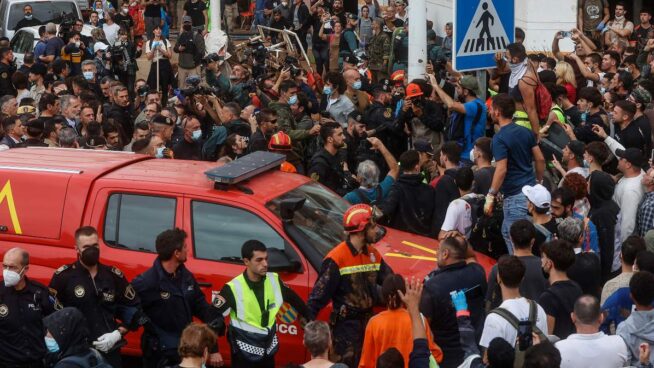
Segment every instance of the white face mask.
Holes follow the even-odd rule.
[[[19,283],[21,278],[21,274],[11,270],[4,269],[3,271],[3,275],[4,283],[6,287],[11,287],[15,286]]]

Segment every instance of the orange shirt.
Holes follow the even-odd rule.
[[[369,321],[366,327],[365,335],[362,352],[359,364],[359,368],[374,368],[378,357],[389,348],[393,347],[397,348],[404,358],[405,368],[408,368],[410,354],[413,348],[413,337],[411,329],[412,324],[408,311],[404,308],[400,308],[396,310],[386,310],[372,317]],[[432,335],[427,321],[423,317],[429,347],[436,361],[440,363],[442,360],[443,354],[441,350],[433,341]]]

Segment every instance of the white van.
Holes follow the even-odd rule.
[[[61,23],[64,14],[75,14],[78,19],[83,19],[80,8],[81,2],[86,3],[86,0],[79,2],[75,0],[2,0],[0,3],[0,37],[4,36],[12,39],[15,32],[17,23],[24,17],[23,9],[25,5],[32,5],[33,19],[38,19],[44,25],[49,22],[57,24]]]

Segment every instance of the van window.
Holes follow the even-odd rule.
[[[74,2],[48,1],[40,1],[32,6],[33,15],[33,19],[39,20],[41,24],[46,24],[50,22],[57,24],[61,24],[63,20],[62,13],[67,15],[72,14],[76,20],[79,16]],[[7,29],[14,30],[19,21],[24,18],[23,7],[29,3],[14,3],[9,7],[8,25]]]
[[[222,261],[241,262],[241,247],[247,240],[254,239],[261,241],[269,248],[284,249],[284,239],[268,224],[256,215],[248,211],[233,207],[198,201],[192,201],[192,213],[194,252],[196,258]]]
[[[25,31],[18,31],[14,36],[11,41],[10,47],[11,47],[14,53],[24,54],[30,52],[34,49],[34,36],[31,32]]]
[[[173,228],[175,223],[176,199],[164,197],[124,194],[114,194],[110,196],[105,217],[104,232],[104,241],[109,246],[140,251],[155,252],[155,240],[158,235],[165,230]]]

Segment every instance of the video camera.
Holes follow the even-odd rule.
[[[66,41],[69,37],[70,32],[74,30],[74,26],[78,18],[74,13],[68,13],[62,12],[60,16],[54,19],[59,20],[59,36]],[[55,22],[55,20],[52,21]]]
[[[180,93],[185,97],[189,97],[197,94],[204,95],[210,95],[212,94],[218,96],[220,93],[220,89],[218,88],[200,85],[201,79],[197,75],[192,75],[187,78],[185,82],[190,86],[184,89],[180,89]]]
[[[291,56],[287,56],[284,62],[284,69],[288,69],[292,78],[295,78],[300,75],[302,70],[299,66],[299,62],[296,58]]]

